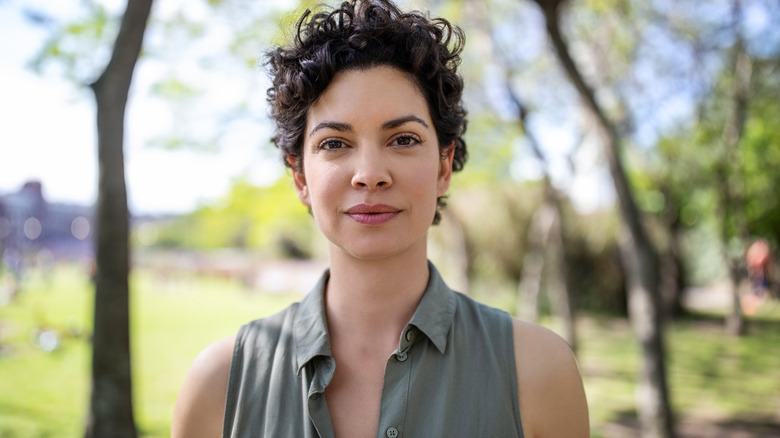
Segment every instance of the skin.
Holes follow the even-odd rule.
[[[384,369],[388,357],[397,346],[399,335],[418,305],[428,281],[426,234],[435,213],[436,197],[444,195],[449,187],[452,164],[452,147],[445,148],[442,156],[424,97],[405,74],[388,66],[339,73],[309,112],[304,143],[302,173],[293,173],[297,195],[312,211],[318,226],[329,242],[331,273],[326,292],[326,311],[332,351],[338,366],[325,395],[338,438],[376,436]],[[571,350],[561,338],[540,326],[513,320],[520,411],[526,437],[589,437],[588,412],[581,378]],[[215,343],[197,357],[187,375],[175,407],[172,437],[220,437],[234,336]]]

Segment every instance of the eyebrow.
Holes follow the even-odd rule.
[[[411,122],[416,122],[422,125],[427,128],[430,126],[422,119],[414,115],[408,115],[406,116],[400,117],[389,121],[383,124],[382,127],[384,129],[392,129],[400,126],[406,123]]]
[[[382,126],[382,130],[393,129],[410,122],[415,122],[420,124],[429,129],[429,125],[422,119],[414,115],[407,115],[385,122]],[[309,136],[313,135],[317,130],[328,128],[342,132],[348,132],[353,131],[353,126],[347,123],[331,121],[326,121],[318,124],[310,131]]]
[[[328,128],[333,129],[337,131],[344,132],[352,131],[353,129],[351,125],[346,123],[330,121],[326,121],[318,124],[310,131],[309,136],[313,135],[317,130]]]

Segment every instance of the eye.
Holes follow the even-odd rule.
[[[339,140],[335,139],[326,139],[319,144],[318,147],[319,150],[338,150],[344,148],[345,146],[343,142]]]
[[[420,143],[422,141],[415,136],[409,135],[402,135],[397,137],[396,137],[392,143],[392,145],[397,146],[406,147],[413,146]]]

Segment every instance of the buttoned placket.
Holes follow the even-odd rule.
[[[377,438],[398,438],[403,436],[407,408],[410,389],[410,376],[413,364],[412,356],[412,348],[418,337],[417,329],[411,325],[406,327],[402,333],[398,348],[388,360],[386,366],[380,408],[380,415],[377,434]]]
[[[308,411],[309,417],[319,436],[323,438],[334,438],[334,431],[327,404],[324,394],[325,389],[330,382],[335,371],[335,360],[331,357],[321,357],[312,360],[307,371],[313,370],[313,374],[308,392]]]

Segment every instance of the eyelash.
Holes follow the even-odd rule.
[[[319,143],[318,147],[317,145],[317,150],[335,150],[340,149],[344,147],[344,142],[340,140],[332,138],[328,138]],[[326,146],[331,143],[339,143],[341,147],[337,148],[331,149]]]
[[[394,138],[392,144],[402,147],[409,147],[414,146],[422,142],[422,140],[418,137],[414,135],[410,134],[404,134],[398,136]],[[410,140],[410,144],[400,145],[402,144],[395,144],[397,143],[399,139],[408,139]]]
[[[396,136],[392,141],[390,145],[397,146],[402,148],[411,147],[423,142],[418,136],[411,134],[404,134]],[[345,147],[344,141],[338,139],[332,138],[327,138],[318,144],[317,150],[337,150],[341,149]],[[410,144],[397,144],[399,139],[408,139]],[[332,143],[338,143],[340,147],[334,148],[329,148],[328,145]]]

